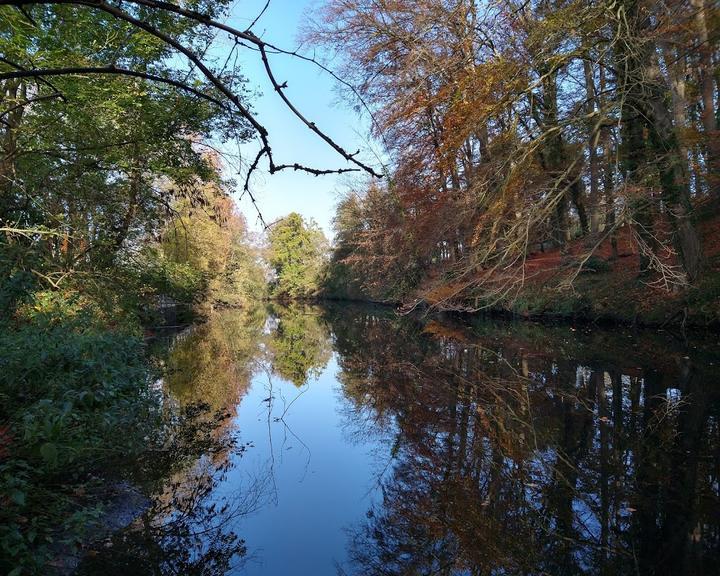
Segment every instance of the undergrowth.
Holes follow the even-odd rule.
[[[98,320],[97,312],[88,303],[73,299],[41,295],[0,328],[0,471],[0,573],[12,575],[42,573],[54,550],[77,544],[83,536],[83,529],[100,515],[100,505],[87,496],[102,484],[101,479],[121,461],[136,456],[152,443],[161,417],[161,402],[150,386],[151,376],[145,357],[143,342],[137,331],[124,326],[110,329]]]

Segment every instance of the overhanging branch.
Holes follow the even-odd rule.
[[[268,159],[270,173],[290,167],[313,174],[344,173],[349,169],[329,170],[318,170],[300,164],[284,165],[276,165],[273,158],[268,131],[250,112],[224,82],[217,77],[203,62],[201,58],[173,38],[144,21],[140,20],[117,6],[109,4],[103,0],[0,0],[0,6],[4,5],[21,6],[37,4],[65,4],[82,6],[103,11],[140,29],[158,38],[188,58],[200,71],[210,83],[232,102],[237,110],[253,127],[261,141],[261,150],[250,168],[250,173],[256,169],[263,155]],[[282,86],[276,81],[267,57],[267,48],[291,55],[298,54],[282,50],[260,39],[249,30],[242,31],[217,21],[202,13],[186,9],[171,3],[158,0],[124,0],[129,3],[174,13],[193,20],[206,26],[227,32],[237,40],[251,43],[259,49],[268,78],[286,106],[302,121],[305,126],[321,138],[347,161],[353,163],[360,169],[378,178],[383,176],[356,158],[358,152],[352,153],[348,152],[303,115],[282,92]],[[311,61],[315,60],[302,58]]]
[[[72,67],[45,69],[24,69],[0,74],[0,81],[18,78],[42,78],[48,76],[62,76],[92,74],[114,74],[140,78],[156,82],[168,84],[207,100],[225,109],[228,107],[220,100],[178,81],[162,76],[118,67],[112,65],[101,67]],[[60,92],[33,99],[33,101],[55,97],[60,97]],[[5,111],[0,116],[9,112]]]

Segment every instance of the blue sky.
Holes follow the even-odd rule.
[[[368,124],[339,98],[335,81],[316,67],[287,56],[271,56],[271,62],[277,82],[287,81],[288,87],[285,93],[306,116],[348,151],[363,150],[362,157],[375,166],[379,166],[367,144]],[[308,130],[285,106],[275,93],[266,77],[259,54],[241,49],[239,58],[250,88],[262,92],[262,96],[251,101],[257,116],[269,131],[276,164],[298,162],[322,169],[347,167],[348,163],[318,137]],[[252,188],[266,222],[270,222],[293,211],[315,220],[330,238],[332,234],[331,223],[338,194],[349,176],[330,175],[317,177],[296,171],[286,171],[270,176],[265,172],[256,174],[252,182]],[[299,44],[298,33],[306,13],[310,13],[321,3],[316,0],[271,0],[268,9],[253,29],[258,36],[282,48],[295,49]],[[266,0],[239,0],[232,9],[229,23],[244,30],[262,9]],[[252,229],[260,230],[256,212],[248,198],[243,198],[238,204]],[[245,161],[254,157],[259,148],[256,142],[240,147]],[[243,179],[238,177],[238,192],[242,190]],[[303,53],[312,54],[313,47],[306,47]]]

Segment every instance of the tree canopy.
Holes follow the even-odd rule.
[[[321,285],[321,275],[328,251],[328,243],[321,229],[312,221],[308,223],[297,213],[293,212],[275,223],[270,229],[268,236],[269,247],[268,261],[274,272],[275,276],[270,285],[271,294],[280,298],[308,298],[316,295]]]

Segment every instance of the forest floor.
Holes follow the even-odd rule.
[[[668,325],[720,326],[720,215],[713,206],[698,206],[697,215],[704,256],[704,271],[699,281],[693,287],[683,288],[666,283],[659,273],[640,275],[640,259],[638,245],[630,226],[622,226],[615,233],[617,250],[614,256],[611,239],[600,235],[574,240],[563,248],[530,253],[526,258],[523,271],[507,270],[507,276],[492,278],[481,285],[470,280],[453,286],[446,283],[439,288],[423,287],[423,301],[441,308],[467,310],[484,308],[529,318],[566,318],[591,321],[655,326]],[[495,285],[500,293],[504,287],[512,285],[512,289],[488,302],[484,294]],[[675,256],[669,252],[660,257],[664,264],[674,265]],[[669,235],[668,230],[657,234]]]

